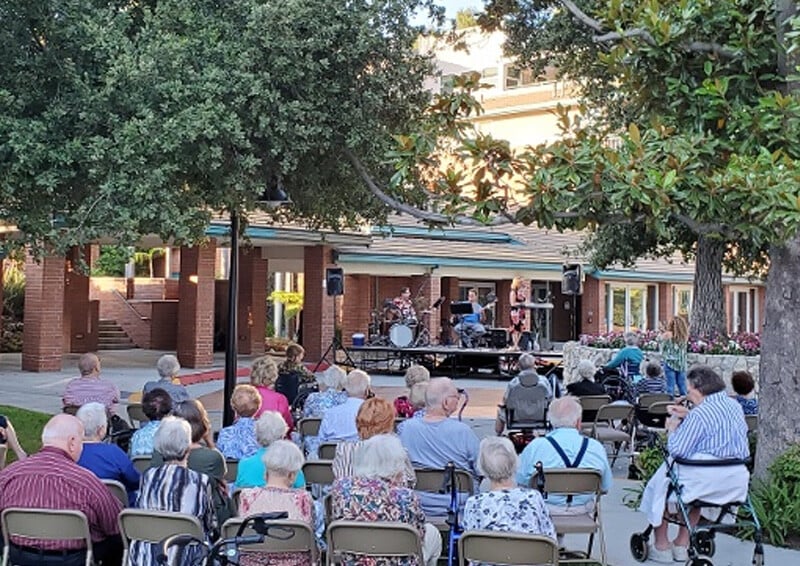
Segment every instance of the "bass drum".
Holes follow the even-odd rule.
[[[389,337],[391,344],[398,348],[402,348],[410,346],[413,342],[414,338],[412,329],[407,324],[397,323],[392,326],[389,331]]]

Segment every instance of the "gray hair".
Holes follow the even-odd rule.
[[[272,443],[263,456],[262,460],[266,468],[267,474],[272,473],[284,476],[288,476],[293,473],[296,474],[301,470],[304,463],[304,458],[302,453],[298,447],[293,442],[286,440],[278,440]]]
[[[406,371],[404,376],[406,385],[409,389],[413,387],[416,384],[430,381],[430,371],[425,367],[418,364],[412,364]]]
[[[370,386],[370,376],[365,372],[361,370],[352,370],[347,376],[345,382],[345,389],[349,397],[361,398],[365,398]]]
[[[638,345],[639,341],[639,336],[635,332],[629,331],[624,333],[624,339],[626,346],[633,346]]]
[[[518,457],[512,443],[507,437],[485,437],[481,442],[477,467],[480,474],[492,481],[499,482],[513,477],[517,471],[518,463]]]
[[[160,357],[156,364],[156,368],[161,378],[171,378],[177,375],[181,368],[180,364],[176,356],[169,354]]]
[[[92,374],[100,363],[99,359],[97,355],[92,353],[85,353],[79,358],[78,365],[79,372],[83,376]]]
[[[416,409],[423,409],[426,405],[426,393],[430,382],[421,382],[413,385],[410,389],[408,397],[409,403]]]
[[[353,460],[353,475],[358,477],[388,479],[394,479],[406,469],[407,454],[399,438],[393,434],[379,434],[364,441],[355,449]]]
[[[526,370],[534,368],[536,364],[535,357],[527,353],[523,353],[519,358],[518,363],[520,370]]]
[[[331,365],[322,373],[317,377],[317,381],[328,388],[337,391],[343,390],[346,375],[345,371],[340,367],[336,365]]]
[[[445,377],[435,378],[430,381],[425,393],[426,407],[429,408],[440,408],[446,397],[457,390],[450,379]]]
[[[108,428],[108,419],[105,407],[102,403],[96,402],[92,402],[83,405],[79,408],[75,416],[83,423],[84,429],[84,438],[93,438],[96,436],[101,437],[105,435],[99,434],[102,428]]]
[[[188,421],[182,418],[174,416],[166,416],[161,420],[153,439],[153,449],[163,457],[164,462],[177,461],[183,460],[189,451],[192,440],[192,428]]]
[[[276,441],[285,437],[288,430],[288,426],[282,416],[277,411],[265,411],[258,419],[255,424],[255,435],[258,443],[262,446],[268,446],[272,444]]]
[[[724,381],[712,368],[704,365],[698,365],[691,368],[687,375],[687,382],[691,384],[696,390],[704,396],[707,396],[725,390],[726,388]]]
[[[548,411],[548,418],[553,428],[575,428],[581,418],[583,410],[581,405],[578,399],[572,396],[565,396],[555,399],[550,403]]]
[[[593,380],[594,376],[597,371],[595,364],[590,360],[584,359],[579,361],[577,368],[577,372],[579,376],[583,379]]]

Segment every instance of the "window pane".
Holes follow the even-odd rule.
[[[642,330],[646,329],[646,310],[645,312],[646,303],[645,290],[641,288],[634,288],[629,290],[630,296],[630,330]]]
[[[612,292],[613,294],[613,319],[612,331],[625,331],[625,288],[614,288]]]

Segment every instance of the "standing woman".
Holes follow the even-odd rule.
[[[686,380],[687,362],[687,352],[689,329],[685,318],[677,316],[668,323],[665,331],[661,333],[659,337],[666,381],[666,392],[673,397],[676,384],[678,388],[680,396],[685,396],[687,392]]]
[[[518,350],[520,341],[524,331],[528,329],[527,326],[526,309],[524,305],[529,299],[530,290],[526,282],[520,277],[515,277],[512,281],[509,297],[510,311],[510,323],[509,332],[513,349]]]

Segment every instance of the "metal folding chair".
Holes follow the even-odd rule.
[[[93,566],[93,547],[88,520],[84,513],[74,510],[31,509],[25,508],[6,508],[0,516],[0,528],[2,532],[4,543],[2,566],[10,566],[10,554],[11,536],[18,539],[79,540],[84,541],[86,546],[86,555],[85,566]]]
[[[479,563],[500,564],[512,566],[524,566],[534,564],[538,566],[555,566],[559,564],[559,551],[556,541],[546,536],[519,533],[476,530],[463,532],[458,542],[459,566],[466,566],[470,563]]]
[[[421,539],[418,531],[409,524],[396,522],[366,522],[338,520],[332,522],[327,528],[327,564],[331,565],[343,562],[346,554],[371,557],[417,557],[418,564],[424,564]]]

